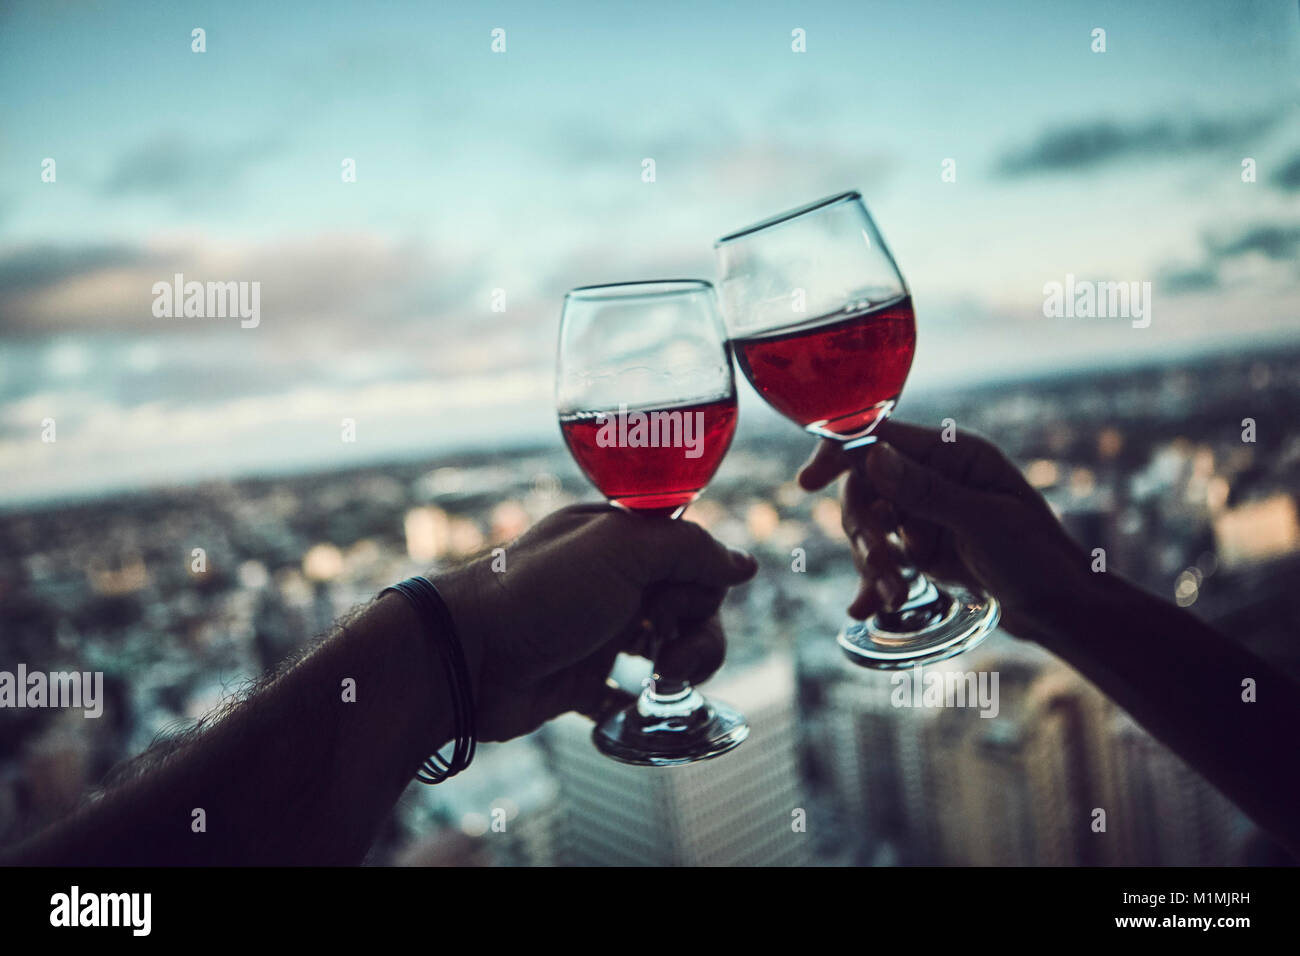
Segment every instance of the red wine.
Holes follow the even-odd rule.
[[[560,416],[560,426],[566,442],[581,470],[610,501],[633,510],[673,514],[697,497],[714,473],[730,445],[736,425],[737,408],[735,395],[706,403],[651,410],[647,409],[573,413]]]
[[[864,434],[891,410],[906,380],[915,349],[914,315],[910,295],[842,318],[823,316],[798,327],[733,341],[738,361],[749,382],[773,408],[810,430],[850,438]]]

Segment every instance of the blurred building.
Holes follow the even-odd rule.
[[[1211,864],[1228,865],[1238,863],[1251,827],[1243,813],[1181,760],[1134,723],[1131,718],[1113,704],[1105,703],[1112,716],[1111,737],[1115,754],[1117,791],[1113,799],[1122,839],[1116,848],[1112,862],[1130,865],[1159,865],[1190,866]]]
[[[480,744],[471,769],[432,788],[415,782],[408,789],[399,811],[409,832],[417,835],[415,843],[402,851],[395,861],[403,865],[469,865],[552,866],[562,861],[563,816],[557,782],[546,767],[546,755],[531,736],[502,744]]]
[[[893,842],[904,860],[924,860],[934,853],[938,836],[925,753],[925,723],[938,712],[922,709],[903,711],[891,704],[893,686],[887,673],[861,669],[842,661],[845,673],[831,685],[825,700],[825,734],[826,762],[831,784],[845,813],[846,831],[868,845],[881,841]]]
[[[978,669],[999,673],[999,711],[996,717],[984,718],[972,709],[944,709],[930,725],[929,787],[938,806],[935,816],[941,832],[941,861],[969,865],[1067,865],[1085,862],[1080,837],[1086,830],[1084,771],[1080,714],[1076,699],[1078,684],[1071,673],[1060,667],[1037,668],[1022,661],[984,659]]]
[[[807,810],[796,760],[795,744],[794,671],[788,658],[775,655],[737,674],[709,682],[705,692],[737,707],[750,722],[751,736],[736,749],[716,759],[679,767],[651,768],[620,764],[597,752],[591,741],[591,721],[572,715],[555,722],[546,734],[560,786],[564,820],[562,862],[575,865],[800,865],[810,861],[810,834],[795,825],[797,812]],[[810,819],[805,826],[816,827],[819,821]]]
[[[998,672],[998,714],[985,719],[975,707],[895,706],[890,675],[856,671],[835,682],[826,697],[825,738],[832,783],[845,813],[845,828],[890,845],[903,862],[972,865],[1226,865],[1238,861],[1249,826],[1242,813],[1073,670],[1027,645],[1005,645],[994,655],[981,655],[969,665],[972,671]],[[933,674],[964,666],[958,657],[932,669]],[[1097,810],[1104,811],[1105,829],[1094,828]]]

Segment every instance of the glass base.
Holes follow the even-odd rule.
[[[913,605],[911,601],[895,612],[880,612],[863,622],[851,621],[839,634],[837,642],[848,658],[858,666],[886,670],[901,669],[942,661],[977,646],[993,631],[999,619],[999,604],[990,596],[955,585],[946,587],[923,604]]]
[[[709,700],[688,686],[672,694],[643,692],[634,704],[600,722],[593,730],[593,743],[602,753],[620,762],[643,766],[668,766],[685,764],[717,757],[735,748],[748,737],[749,727],[742,714],[724,703]]]
[[[815,422],[805,425],[805,430],[817,436],[839,442],[844,449],[851,449],[861,447],[874,443],[877,439],[873,432],[892,412],[898,401],[894,398],[876,404],[862,411],[834,419]]]

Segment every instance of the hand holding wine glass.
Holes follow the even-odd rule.
[[[936,580],[985,590],[998,598],[1006,628],[1021,637],[1042,640],[1044,620],[1053,617],[1061,595],[1084,587],[1089,577],[1087,554],[1068,536],[1045,501],[995,445],[974,434],[958,430],[953,441],[943,441],[940,431],[890,420],[877,429],[878,442],[861,453],[861,465],[836,442],[822,441],[799,473],[798,482],[807,491],[821,490],[843,474],[841,520],[863,583],[848,612],[860,621],[898,600],[907,590],[900,568],[911,563]]]
[[[557,404],[562,434],[578,466],[613,505],[632,513],[640,523],[675,520],[704,489],[728,449],[736,426],[736,396],[732,365],[712,284],[701,280],[666,280],[582,287],[567,294],[561,323],[557,381]],[[597,748],[610,757],[627,763],[658,766],[688,763],[724,754],[745,740],[750,729],[741,714],[724,704],[704,698],[688,680],[674,679],[660,665],[636,703],[599,722],[592,735]],[[674,636],[662,621],[650,621],[647,656],[662,666],[661,653]]]
[[[598,720],[635,699],[608,686],[605,680],[618,653],[644,651],[647,621],[672,636],[658,663],[671,680],[703,681],[724,661],[725,641],[716,612],[730,588],[750,579],[758,566],[750,555],[726,547],[693,522],[644,520],[610,505],[593,503],[566,507],[545,517],[507,548],[507,571],[501,574],[489,557],[432,575],[453,613],[471,668],[479,738],[490,741],[511,739],[568,710],[578,710]]]
[[[897,403],[913,359],[917,335],[911,294],[858,192],[846,192],[779,215],[722,238],[714,244],[720,267],[724,313],[738,363],[754,388],[772,407],[813,434],[837,443],[844,452],[869,446]],[[850,622],[837,640],[850,659],[864,667],[894,669],[939,661],[975,646],[989,634],[998,620],[998,603],[978,586],[955,582],[943,590],[900,558],[891,573],[878,578],[880,588],[892,588],[889,601],[861,622]]]

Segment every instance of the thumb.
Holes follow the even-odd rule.
[[[967,530],[987,512],[985,496],[948,480],[938,472],[915,461],[885,442],[878,442],[869,449],[865,457],[865,471],[878,495],[908,514],[927,519],[956,530]]]
[[[852,461],[842,448],[841,443],[827,439],[821,439],[818,443],[809,459],[800,469],[797,475],[798,484],[806,491],[816,491],[828,485],[849,468]]]

